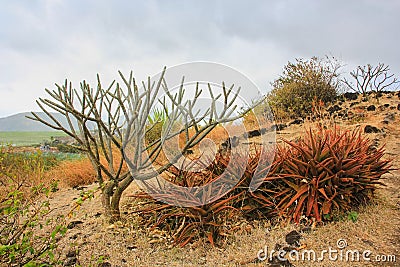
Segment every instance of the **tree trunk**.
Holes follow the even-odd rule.
[[[112,223],[120,220],[121,219],[120,210],[120,206],[119,208],[120,201],[123,191],[120,187],[117,187],[113,194],[111,198],[110,213],[111,217],[110,218],[110,222]]]
[[[103,189],[103,193],[102,198],[103,206],[105,210],[105,213],[111,224],[121,219],[120,208],[119,206],[122,194],[126,188],[130,185],[133,180],[133,176],[129,175],[115,186],[115,184],[111,182],[106,183]]]
[[[113,194],[113,191],[114,183],[110,182],[106,182],[102,190],[102,204],[106,216],[111,222],[112,214],[111,209],[112,211],[111,202],[111,198]]]

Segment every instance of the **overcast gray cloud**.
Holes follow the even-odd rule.
[[[267,90],[270,82],[281,72],[283,65],[297,57],[306,58],[331,54],[343,60],[350,68],[358,64],[385,62],[390,65],[395,75],[400,76],[400,52],[397,48],[400,38],[398,33],[400,2],[395,0],[378,1],[231,1],[125,1],[28,0],[3,2],[0,11],[0,116],[37,109],[33,100],[44,94],[44,88],[53,88],[54,82],[61,83],[66,77],[77,84],[83,79],[93,80],[98,72],[108,81],[116,77],[117,69],[126,72],[133,69],[140,80],[158,72],[164,67],[190,61],[213,61],[229,65],[241,71],[255,81],[262,90]]]

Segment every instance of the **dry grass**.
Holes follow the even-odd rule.
[[[256,259],[258,251],[265,248],[273,249],[277,243],[284,245],[286,234],[293,230],[300,231],[300,226],[293,224],[282,224],[272,225],[268,222],[257,222],[243,223],[242,230],[238,232],[220,247],[212,248],[210,244],[201,240],[189,246],[182,248],[173,247],[167,242],[163,233],[158,231],[150,232],[143,228],[139,217],[132,214],[124,217],[123,222],[107,226],[101,218],[91,217],[99,208],[98,199],[94,199],[84,207],[85,211],[81,211],[74,220],[84,218],[81,216],[89,216],[83,224],[69,231],[65,241],[73,240],[70,244],[72,248],[80,250],[79,259],[83,266],[96,263],[98,259],[103,257],[114,266],[239,266],[267,266],[266,261],[258,263],[252,261]],[[399,219],[399,208],[392,204],[382,190],[376,202],[360,210],[357,223],[347,219],[319,226],[310,232],[302,235],[301,244],[306,244],[308,249],[313,249],[318,253],[330,247],[335,249],[337,239],[346,239],[349,249],[366,250],[371,250],[373,254],[398,255],[399,251],[397,246]],[[321,262],[307,261],[292,262],[297,266],[380,266],[376,263],[356,262],[333,262],[326,260]],[[129,212],[129,207],[141,203],[132,203],[125,199],[123,206],[125,211]],[[397,266],[393,264],[386,266]]]
[[[59,180],[61,184],[59,185],[69,187],[73,187],[92,184],[96,181],[96,174],[89,159],[85,158],[81,159],[61,162],[57,167],[49,171],[46,175],[52,179]]]

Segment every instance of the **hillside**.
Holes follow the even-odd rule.
[[[23,112],[25,113],[20,113],[6,117],[0,119],[0,131],[7,132],[29,132],[50,131],[56,131],[40,123],[27,118],[25,117],[32,114],[29,112]],[[67,125],[66,119],[62,117],[62,115],[58,113],[50,113],[65,126]],[[39,116],[46,119],[46,115],[42,112],[38,112]],[[49,118],[47,121],[51,121]]]

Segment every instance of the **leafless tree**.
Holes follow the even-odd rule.
[[[150,77],[139,88],[131,72],[128,78],[119,71],[122,83],[113,81],[107,88],[103,88],[98,75],[96,89],[91,88],[87,82],[83,81],[80,85],[80,89],[75,89],[70,82],[66,81],[62,86],[56,84],[56,90],[45,89],[50,98],[41,98],[36,101],[41,110],[46,114],[47,118],[41,117],[39,113],[33,112],[28,118],[38,121],[54,129],[62,131],[76,140],[81,150],[87,154],[97,174],[97,178],[102,190],[102,204],[110,221],[120,220],[120,212],[119,205],[122,193],[135,179],[142,181],[155,177],[166,170],[189,150],[198,143],[218,124],[235,120],[241,117],[247,110],[240,114],[234,113],[240,88],[235,91],[233,85],[227,89],[224,83],[220,94],[216,95],[208,84],[208,92],[211,105],[205,110],[195,110],[195,105],[202,92],[197,83],[193,100],[185,99],[184,78],[176,93],[170,92],[164,78],[165,67],[158,81],[151,81]],[[152,130],[152,126],[147,122],[152,110],[157,103],[161,104],[167,115],[167,119],[164,123],[163,134],[156,140],[150,143],[144,141],[147,133]],[[185,136],[185,144],[180,150],[180,154],[176,156],[167,163],[160,164],[153,170],[149,171],[159,156],[166,141],[181,134]],[[63,125],[52,112],[58,112],[67,120],[68,126]],[[178,128],[173,126],[175,121],[180,121],[183,126]],[[224,103],[222,108],[216,108],[217,101]],[[134,151],[128,157],[126,151],[128,147]],[[163,89],[164,97],[159,97]]]
[[[369,64],[365,66],[358,66],[356,70],[351,71],[350,74],[355,80],[355,84],[344,77],[343,82],[352,90],[363,95],[365,97],[368,91],[374,91],[377,95],[384,90],[387,89],[396,84],[399,83],[398,79],[393,74],[389,74],[390,69],[389,66],[383,63],[379,63],[376,67]]]

